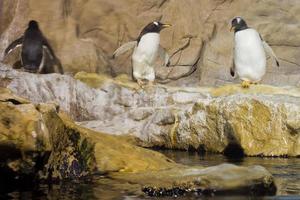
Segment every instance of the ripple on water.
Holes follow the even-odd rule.
[[[278,187],[277,196],[271,197],[236,196],[196,196],[190,195],[176,198],[178,200],[188,200],[192,199],[203,200],[300,200],[300,158],[272,158],[248,157],[241,159],[229,159],[224,156],[215,154],[210,154],[200,155],[194,152],[176,151],[160,151],[177,162],[190,165],[212,166],[227,162],[243,166],[256,165],[261,165],[265,167],[274,175],[277,187]],[[144,200],[155,199],[148,197],[140,197],[140,190],[139,186],[124,182],[119,182],[99,176],[92,179],[93,180],[73,182],[63,182],[59,184],[48,185],[42,184],[24,190],[17,190],[4,194],[0,194],[0,199],[21,199],[25,200],[30,199],[65,200],[87,200],[92,199],[117,200],[121,199],[126,200]],[[170,200],[175,198],[158,198],[161,200]]]

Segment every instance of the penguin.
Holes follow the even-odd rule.
[[[276,64],[279,68],[279,63],[277,58],[271,47],[264,41],[259,33],[254,29],[249,27],[244,19],[240,17],[235,17],[231,22],[231,31],[234,30],[234,60],[233,65],[230,69],[230,74],[234,77],[236,73],[242,81],[242,88],[248,88],[252,84],[256,84],[261,81],[266,72],[266,53],[270,56],[276,61]]]
[[[158,21],[154,21],[145,26],[141,32],[136,40],[124,44],[116,50],[113,54],[113,58],[114,58],[124,53],[130,49],[134,48],[132,56],[132,69],[133,69],[132,73],[133,79],[137,81],[138,85],[143,88],[144,81],[148,81],[149,86],[153,86],[155,77],[154,65],[158,55],[164,60],[164,65],[168,67],[170,63],[169,60],[169,56],[166,52],[164,48],[160,46],[160,33],[162,29],[172,26],[169,24],[164,24]]]
[[[45,60],[48,55],[52,62],[58,66],[58,71],[63,75],[63,68],[58,58],[56,57],[52,48],[44,36],[39,28],[38,22],[34,20],[30,20],[27,28],[22,36],[11,43],[5,50],[4,54],[4,58],[10,53],[17,48],[21,46],[21,65],[25,71],[35,73],[41,73],[46,72],[51,70],[45,68],[50,66],[45,64]]]

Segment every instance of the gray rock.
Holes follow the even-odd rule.
[[[0,81],[17,94],[27,98],[34,102],[56,102],[62,110],[68,113],[80,124],[98,131],[120,135],[132,135],[140,139],[145,147],[158,146],[177,149],[200,148],[214,152],[223,152],[232,146],[236,146],[243,150],[246,155],[279,156],[283,155],[296,156],[300,155],[300,137],[299,133],[300,115],[300,89],[293,87],[276,87],[264,85],[254,85],[249,89],[243,89],[238,85],[229,85],[217,88],[199,87],[192,87],[180,88],[160,85],[143,90],[138,88],[136,84],[126,80],[105,78],[93,75],[93,78],[100,78],[104,82],[96,88],[91,88],[83,83],[69,76],[53,74],[49,75],[37,75],[20,72],[1,66],[0,71]],[[88,78],[89,74],[84,74]]]

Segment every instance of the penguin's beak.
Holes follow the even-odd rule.
[[[173,26],[170,24],[164,24],[163,23],[162,28],[167,28]]]

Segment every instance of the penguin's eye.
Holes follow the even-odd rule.
[[[159,23],[155,21],[156,22],[152,22],[157,26],[159,25]]]

